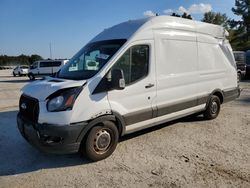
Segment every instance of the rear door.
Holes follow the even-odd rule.
[[[127,126],[133,124],[150,119],[154,116],[153,114],[155,105],[156,91],[155,69],[154,58],[154,42],[150,40],[148,41],[138,42],[133,44],[126,51],[116,62],[111,69],[122,69],[124,74],[125,80],[125,89],[121,90],[112,90],[108,92],[108,97],[112,111],[118,112],[124,119]]]

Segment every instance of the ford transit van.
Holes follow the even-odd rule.
[[[25,139],[33,145],[43,151],[53,153],[71,153],[78,152],[83,153],[93,161],[104,159],[113,153],[120,137],[127,134],[164,123],[172,120],[193,114],[202,113],[206,119],[215,119],[219,114],[221,105],[238,97],[240,93],[237,80],[236,65],[231,47],[226,37],[229,33],[220,26],[168,16],[157,16],[155,17],[125,22],[104,30],[87,44],[53,77],[26,85],[22,90],[17,118],[18,128]]]
[[[28,72],[28,78],[29,76],[30,80],[34,80],[36,78],[34,77],[43,76],[50,76],[55,73],[59,71],[61,67],[67,63],[69,61],[67,60],[40,60],[42,61],[37,61],[33,63],[30,67],[29,71]]]

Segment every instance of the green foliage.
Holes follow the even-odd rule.
[[[205,13],[203,18],[202,21],[208,23],[219,25],[224,26],[222,27],[228,28],[228,16],[227,18],[226,14],[223,14],[210,11],[210,12]]]
[[[188,14],[184,12],[182,15],[180,15],[176,13],[172,13],[172,15],[171,16],[184,18],[192,20],[192,19],[191,15]]]
[[[21,54],[22,55],[17,56],[13,56],[1,55],[0,58],[0,66],[17,65],[29,65],[33,63],[35,61],[44,59],[42,57],[36,54],[29,56]]]
[[[226,15],[221,13],[209,12],[205,13],[203,18],[202,20],[203,22],[215,24],[220,25],[224,27],[228,30],[230,34],[229,38],[228,38],[234,50],[246,51],[250,49],[250,0],[235,0],[235,7],[232,8],[232,10],[236,15],[241,17],[241,20],[230,20]]]
[[[246,51],[250,49],[250,0],[235,0],[235,7],[232,8],[232,10],[236,15],[241,17],[241,20],[230,20],[230,24],[232,29],[230,33],[231,34],[230,39],[229,39],[233,47],[233,49],[237,50],[241,50]]]
[[[236,15],[241,17],[241,20],[239,21],[232,20],[232,27],[236,27],[242,30],[243,30],[244,34],[246,35],[245,38],[247,41],[250,40],[250,0],[236,0],[235,3],[235,7],[232,8],[232,10]]]

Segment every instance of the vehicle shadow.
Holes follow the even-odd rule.
[[[89,164],[91,162],[79,154],[60,155],[50,154],[46,154],[37,150],[28,143],[26,141],[20,134],[16,124],[16,119],[17,111],[5,111],[0,113],[0,176],[13,175],[41,170],[42,169],[58,168]],[[203,118],[199,116],[197,117],[191,116],[166,123],[150,128],[131,134],[125,136],[121,138],[120,142],[121,142],[161,129],[168,126],[171,126],[179,122],[203,121]]]
[[[0,79],[1,77],[4,78],[8,78],[12,77],[15,78],[11,75],[0,75]]]
[[[250,96],[242,96],[239,98],[235,100],[239,102],[240,102],[244,104],[250,103]]]
[[[28,79],[26,80],[5,80],[1,81],[0,79],[0,83],[28,83],[32,81]]]
[[[31,172],[43,169],[56,168],[87,164],[91,162],[77,154],[64,155],[46,154],[41,152],[36,149],[26,142],[19,132],[16,123],[16,119],[17,111],[7,111],[3,112],[0,112],[0,176],[13,175],[24,173]]]
[[[239,82],[247,83],[250,83],[250,79],[248,78],[246,79],[244,79]]]

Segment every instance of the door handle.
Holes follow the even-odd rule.
[[[147,89],[155,86],[153,85],[155,84],[150,83],[144,87]]]

